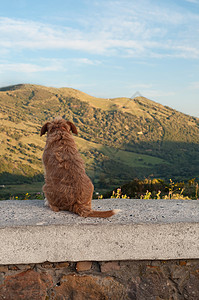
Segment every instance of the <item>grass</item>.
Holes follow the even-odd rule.
[[[118,161],[133,167],[146,167],[147,164],[154,165],[158,164],[162,164],[167,163],[162,159],[146,155],[140,154],[138,154],[131,152],[120,150],[116,152],[115,149],[111,148],[109,148],[109,153],[107,153],[107,149],[105,147],[104,152],[105,153],[109,154],[109,156],[114,157],[114,159]]]
[[[112,195],[107,196],[104,198],[116,198],[127,199],[131,198],[135,199],[139,198],[140,199],[166,199],[164,200],[170,199],[185,200],[198,199],[198,193],[199,187],[198,182],[195,181],[195,177],[186,183],[182,182],[175,183],[170,179],[170,183],[164,183],[161,188],[156,184],[161,182],[157,179],[149,180],[151,179],[146,179],[143,181],[137,181],[137,186],[138,190],[141,183],[143,187],[139,194],[136,191],[133,195],[131,191],[130,194],[123,189],[124,187],[120,185],[120,188],[112,189]],[[44,196],[42,192],[42,187],[45,182],[35,182],[37,183],[28,184],[8,185],[3,188],[0,188],[0,199],[14,199],[18,200],[39,199],[44,199]],[[104,199],[103,194],[107,195],[107,190],[102,189],[97,192],[94,192],[93,198]],[[150,192],[147,188],[151,188]],[[143,184],[145,181],[145,186]],[[111,191],[111,188],[108,190]]]
[[[111,159],[113,159],[118,162],[121,162],[131,167],[147,167],[148,164],[153,165],[153,166],[159,164],[168,164],[166,161],[160,158],[155,157],[147,155],[134,153],[132,152],[121,150],[117,150],[113,148],[107,146],[103,146],[100,144],[95,143],[88,141],[85,140],[75,136],[75,140],[77,144],[80,151],[90,151],[96,149],[103,154]],[[88,157],[85,157],[87,161],[85,162],[90,164],[94,160]]]
[[[35,198],[37,193],[41,193],[42,191],[42,187],[44,183],[44,182],[34,182],[30,184],[6,185],[3,189],[1,186],[0,191],[0,199],[9,200],[7,199],[18,197],[18,199],[24,199],[26,194],[34,195],[35,197],[33,198]]]
[[[4,190],[9,192],[11,188],[13,190],[11,191],[15,194],[19,193],[23,193],[27,191],[31,194],[31,193],[35,193],[40,192],[42,191],[42,187],[44,183],[42,182],[34,182],[36,183],[27,184],[13,185],[9,185],[5,186]]]

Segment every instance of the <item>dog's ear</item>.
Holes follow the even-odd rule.
[[[72,122],[68,121],[67,122],[67,123],[70,127],[71,131],[75,134],[78,135],[77,128],[76,127]]]
[[[49,122],[45,123],[42,127],[40,132],[40,136],[44,135],[48,130],[48,125],[51,123]]]

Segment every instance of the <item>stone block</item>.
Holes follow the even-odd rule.
[[[110,299],[119,300],[124,300],[128,299],[128,295],[127,295],[125,286],[118,282],[114,279],[110,277],[105,277],[103,278],[99,276],[87,275],[82,275],[84,276],[74,274],[70,274],[65,276],[62,278],[60,286],[55,287],[53,293],[50,297],[50,299],[64,299],[83,300],[87,299],[92,300],[106,300]]]
[[[8,270],[8,266],[1,265],[0,268],[0,273],[3,272],[7,272]]]
[[[90,261],[83,261],[81,262],[77,262],[76,265],[76,270],[77,272],[86,271],[90,270],[92,266],[92,262]]]
[[[132,282],[131,282],[128,295],[130,300],[131,299],[138,299],[143,300],[145,299],[150,300],[159,299],[164,300],[175,299],[177,298],[171,298],[175,292],[173,291],[173,287],[170,283],[168,279],[169,278],[164,277],[163,273],[157,268],[158,269],[153,269],[149,270],[149,268],[146,272],[146,274],[142,274],[142,276],[140,277],[132,278]]]
[[[113,261],[109,262],[105,262],[101,263],[101,272],[104,273],[109,272],[115,270],[120,270],[120,266],[118,261]]]
[[[53,286],[53,281],[51,276],[45,273],[40,273],[36,272],[33,270],[29,270],[14,275],[8,276],[6,276],[4,282],[0,286],[0,293],[1,299],[11,300],[16,299],[22,299],[41,300],[45,300],[47,296],[47,290]]]
[[[174,259],[178,260],[195,259],[199,259],[199,216],[198,201],[192,200],[158,200],[107,199],[102,201],[96,200],[92,203],[94,209],[98,209],[107,210],[113,208],[119,208],[122,210],[119,214],[107,219],[97,218],[82,218],[77,215],[66,212],[55,213],[44,206],[43,201],[38,200],[16,201],[1,201],[0,212],[1,217],[0,224],[0,264],[10,265],[42,263],[46,261],[53,262],[69,261],[73,262],[82,261],[151,260],[170,260]],[[13,215],[17,216],[13,223]],[[166,218],[161,218],[163,213]]]
[[[56,266],[54,267],[60,269],[63,268],[68,268],[70,264],[68,263],[70,262],[59,262],[61,263],[57,263],[53,264]]]
[[[53,268],[53,263],[49,262],[45,262],[41,264],[41,267],[47,269]]]
[[[14,270],[15,271],[19,270],[18,266],[16,265],[9,265],[8,268],[10,270]]]
[[[184,284],[182,292],[183,297],[185,297],[182,299],[195,300],[199,299],[199,278],[198,274],[190,274],[190,276],[186,281]]]

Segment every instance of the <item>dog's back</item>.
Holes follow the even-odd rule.
[[[109,217],[115,214],[116,210],[104,212],[100,211],[93,211],[91,208],[91,202],[94,188],[92,183],[88,176],[86,175],[83,161],[78,151],[73,137],[70,132],[71,129],[72,132],[77,134],[77,130],[74,124],[61,119],[55,119],[54,121],[46,123],[41,130],[41,135],[48,131],[46,144],[43,155],[43,162],[45,170],[45,185],[43,186],[43,190],[50,206],[52,210],[56,211],[63,210],[67,210],[75,212],[84,217],[90,216],[91,217]]]

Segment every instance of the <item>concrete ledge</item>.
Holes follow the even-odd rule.
[[[1,217],[0,224],[0,264],[16,264],[39,263],[46,261],[54,262],[69,261],[95,261],[130,260],[156,260],[179,259],[194,259],[199,258],[199,202],[195,200],[150,200],[109,199],[105,200],[93,200],[93,208],[101,210],[116,208],[123,210],[117,215],[111,218],[107,219],[82,218],[74,214],[67,212],[62,212],[56,213],[44,206],[43,201],[39,200],[17,201],[8,200],[6,201],[0,201],[0,213]]]

